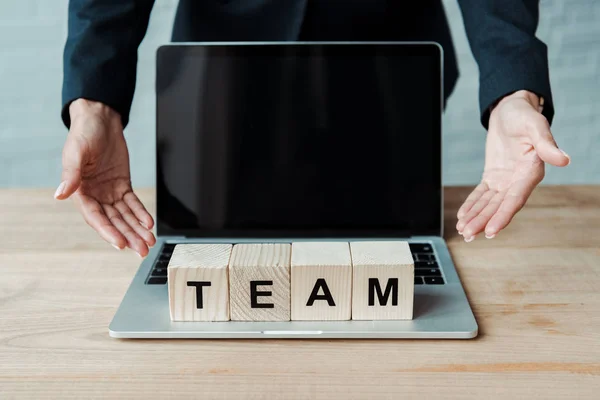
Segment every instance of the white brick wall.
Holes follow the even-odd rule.
[[[66,35],[67,0],[0,0],[0,186],[54,186],[59,182],[61,151],[66,132],[59,118],[62,71],[62,49]],[[600,183],[600,158],[595,153],[600,143],[600,0],[542,0],[539,36],[548,44],[553,88],[557,112],[553,128],[557,141],[573,158],[573,164],[566,169],[550,168],[545,183]],[[444,184],[473,184],[478,181],[482,169],[485,134],[479,124],[477,102],[477,68],[469,49],[456,0],[444,0],[450,21],[460,64],[461,76],[444,117]],[[131,123],[126,133],[130,149],[134,184],[139,186],[152,185],[154,181],[154,52],[157,46],[169,41],[176,0],[156,0],[148,33],[140,49],[139,80],[132,110]]]

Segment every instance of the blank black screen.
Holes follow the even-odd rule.
[[[441,226],[441,177],[440,166],[441,70],[440,50],[433,45],[363,44],[255,44],[247,45],[168,46],[159,49],[157,63],[157,210],[159,234],[205,237],[365,237],[439,234]]]

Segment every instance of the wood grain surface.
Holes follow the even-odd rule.
[[[537,189],[523,211],[493,241],[479,237],[468,245],[454,232],[456,210],[471,188],[445,188],[445,236],[480,327],[479,338],[470,340],[119,340],[108,337],[109,324],[141,261],[133,252],[115,250],[88,227],[70,202],[53,201],[53,189],[0,190],[0,399],[44,398],[71,399],[107,398],[308,399],[597,399],[600,387],[600,186],[550,186]],[[140,190],[140,198],[154,212],[154,190]]]
[[[238,244],[234,246],[229,266],[231,321],[290,321],[290,264],[291,244]],[[252,308],[252,289],[251,282],[270,282],[270,285],[255,285],[255,300],[257,304],[272,304],[273,308]],[[270,292],[269,296],[263,295],[259,296],[260,292]]]

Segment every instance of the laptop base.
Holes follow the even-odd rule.
[[[469,339],[477,336],[478,327],[444,241],[438,237],[422,237],[406,239],[409,243],[423,243],[431,245],[444,278],[444,285],[415,285],[414,312],[413,320],[399,321],[298,321],[276,322],[172,322],[169,315],[168,294],[167,284],[157,285],[147,284],[149,275],[164,243],[180,243],[223,242],[227,243],[256,242],[290,242],[299,240],[271,239],[241,240],[189,240],[174,238],[163,238],[152,250],[140,267],[109,328],[110,336],[117,338],[174,338],[223,339],[313,338],[332,339]],[[336,239],[336,241],[356,241],[357,239]]]

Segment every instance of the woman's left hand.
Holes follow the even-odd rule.
[[[486,144],[485,167],[481,182],[468,197],[457,213],[458,221],[456,228],[468,243],[483,231],[487,238],[492,238],[508,225],[517,212],[523,207],[533,190],[544,179],[545,163],[560,167],[567,166],[570,162],[569,156],[558,148],[551,133],[548,121],[539,111],[539,98],[533,93],[526,91],[519,91],[503,98],[491,112]]]

